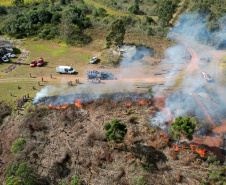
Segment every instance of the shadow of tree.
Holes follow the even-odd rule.
[[[155,167],[157,166],[157,162],[161,161],[163,162],[167,161],[167,158],[164,153],[161,152],[155,149],[154,147],[146,145],[138,144],[134,144],[136,145],[128,149],[130,153],[131,152],[132,153],[142,161],[148,165],[149,164],[153,164],[154,168]]]

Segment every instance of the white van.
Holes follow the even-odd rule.
[[[56,72],[63,74],[74,74],[75,72],[75,70],[70,66],[57,66],[56,68]]]

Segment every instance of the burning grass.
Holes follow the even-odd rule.
[[[196,184],[200,178],[207,178],[207,173],[205,170],[201,171],[194,162],[200,157],[188,148],[180,151],[176,151],[171,147],[166,135],[160,133],[157,129],[151,128],[148,117],[156,112],[155,107],[149,104],[150,100],[143,98],[131,100],[131,105],[127,105],[129,97],[127,96],[125,101],[119,101],[116,99],[111,102],[110,99],[100,99],[87,103],[85,98],[77,98],[74,103],[58,106],[37,106],[26,115],[17,126],[21,129],[13,131],[20,133],[20,137],[26,138],[28,145],[21,154],[10,160],[16,163],[18,159],[22,160],[26,159],[28,164],[34,169],[36,174],[42,179],[47,178],[53,183],[59,183],[63,177],[67,181],[73,176],[75,170],[80,178],[91,184],[114,184],[119,184],[124,183],[129,184],[133,183],[136,177],[143,177],[144,182],[148,183],[148,179],[152,179],[153,183],[159,184],[165,181],[173,182],[178,181],[182,183]],[[104,136],[104,132],[103,127],[104,123],[109,122],[115,118],[120,119],[120,122],[126,123],[128,131],[123,144],[117,144],[114,150],[109,147],[107,140]],[[4,162],[7,156],[5,154],[1,156]],[[187,172],[188,168],[193,168],[190,174]],[[5,163],[0,169],[4,169],[8,163]],[[172,178],[167,180],[170,173]],[[5,149],[5,142],[1,143]],[[174,154],[171,158],[172,152]],[[52,178],[54,174],[55,179]]]

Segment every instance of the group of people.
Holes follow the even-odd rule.
[[[87,76],[88,75],[96,73],[98,74],[99,72],[96,70],[88,70],[87,72]]]
[[[92,83],[95,82],[101,83],[101,79],[98,77],[96,78],[92,78]],[[88,78],[88,80],[89,80],[89,79]]]
[[[67,85],[71,87],[72,85],[73,87],[72,81],[71,80],[67,82],[69,84]],[[75,79],[76,84],[79,83],[79,79]]]

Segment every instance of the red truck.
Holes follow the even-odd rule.
[[[37,64],[38,68],[39,67],[44,65],[44,60],[42,56],[38,61]]]

